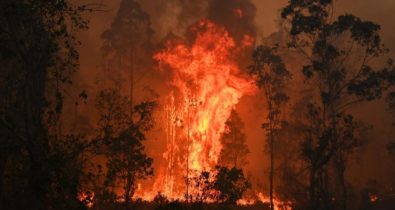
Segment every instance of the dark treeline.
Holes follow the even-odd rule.
[[[89,30],[89,22],[83,18],[85,13],[103,10],[100,4],[76,5],[66,0],[1,0],[0,6],[0,209],[10,210],[25,209],[139,209],[268,209],[275,210],[274,199],[285,201],[293,210],[358,210],[395,209],[394,190],[390,191],[375,184],[374,179],[361,189],[354,187],[346,175],[351,155],[365,144],[369,123],[360,120],[357,113],[352,111],[353,106],[369,102],[387,102],[388,114],[392,114],[395,106],[395,71],[392,59],[384,60],[389,52],[380,39],[380,25],[349,14],[335,16],[333,0],[290,0],[281,11],[281,40],[256,46],[252,53],[246,51],[242,64],[249,63],[244,70],[256,83],[265,99],[261,102],[268,112],[261,117],[261,126],[266,135],[265,142],[270,164],[267,176],[258,178],[269,185],[267,192],[270,198],[268,203],[257,202],[249,207],[235,205],[243,196],[253,194],[257,191],[245,169],[250,151],[246,143],[245,125],[236,110],[232,111],[221,139],[223,145],[218,166],[211,171],[195,172],[196,176],[187,178],[188,185],[195,190],[186,196],[186,201],[170,201],[160,191],[151,203],[132,199],[138,187],[136,181],[152,178],[155,174],[153,166],[155,160],[146,153],[145,142],[155,126],[155,112],[160,106],[156,92],[141,86],[144,77],[154,72],[152,54],[160,44],[154,42],[150,17],[136,0],[122,0],[120,8],[109,29],[102,33],[102,60],[100,68],[103,79],[101,89],[89,93],[82,89],[72,96],[67,91],[71,86],[79,89],[73,80],[73,75],[80,67],[77,33],[82,30]],[[94,101],[97,122],[91,132],[80,131],[66,132],[62,120],[65,115],[65,101],[73,101],[75,106],[84,106],[88,98]],[[251,2],[231,1],[229,11],[239,5],[247,15],[248,25],[238,22],[230,23],[226,18],[226,10],[217,11],[225,1],[211,0],[209,6],[208,17],[227,27],[235,38],[244,36],[239,31],[240,26],[255,37],[256,31],[252,24],[256,11]],[[300,59],[300,69],[288,66],[289,54]],[[395,142],[387,145],[388,154],[395,154]],[[296,93],[290,85],[295,83],[301,92]],[[255,165],[261,169],[267,166]]]

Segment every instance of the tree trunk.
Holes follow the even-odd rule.
[[[125,201],[125,209],[127,209],[130,202],[130,199],[131,195],[130,197],[132,182],[132,176],[130,172],[128,170],[127,175],[125,189],[124,197]]]
[[[43,123],[43,116],[45,105],[45,88],[47,72],[45,66],[41,67],[40,66],[29,70],[29,71],[25,78],[24,97],[24,118],[25,136],[27,141],[25,146],[29,154],[29,157],[31,161],[31,168],[29,180],[29,185],[33,195],[35,198],[35,209],[48,209],[50,204],[48,192],[51,180],[50,179],[50,175],[49,168],[47,163],[48,159],[49,149],[48,133]]]
[[[316,199],[317,201],[316,188],[316,170],[314,166],[312,166],[310,170],[309,190],[309,191],[310,209],[311,210],[316,210]]]
[[[274,139],[273,139],[274,137],[272,131],[273,133],[273,127],[270,134],[270,209],[273,210],[274,210],[273,193],[273,187],[274,169]]]
[[[4,207],[3,195],[4,191],[4,185],[5,169],[8,158],[8,155],[6,151],[2,151],[0,155],[0,188],[0,209],[3,209]]]
[[[131,68],[130,71],[130,110],[131,116],[133,115],[134,103],[134,72],[134,54],[133,49],[131,49],[131,55],[130,64]]]
[[[338,154],[335,162],[336,166],[337,176],[338,174],[338,180],[340,187],[340,200],[341,198],[340,202],[341,208],[342,210],[346,210],[347,208],[347,188],[345,180],[345,165],[344,160],[342,156],[342,154]]]

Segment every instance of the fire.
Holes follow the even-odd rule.
[[[273,201],[274,205],[274,209],[277,210],[291,210],[290,203],[288,202],[281,201],[281,200],[275,197],[274,197]],[[258,196],[259,200],[264,203],[270,203],[270,197],[266,196],[265,196],[261,193],[259,193]]]
[[[169,163],[166,169],[159,169],[154,188],[155,192],[149,193],[151,197],[159,191],[163,193],[169,198],[182,198],[186,191],[185,177],[189,177],[204,170],[208,171],[214,168],[217,164],[222,147],[220,138],[225,128],[225,123],[233,109],[243,95],[255,93],[256,88],[252,80],[243,76],[236,62],[238,54],[244,46],[238,47],[225,29],[208,20],[202,20],[189,29],[196,36],[191,44],[177,42],[173,40],[167,41],[166,48],[153,56],[158,61],[161,70],[169,70],[172,76],[171,85],[175,90],[170,94],[168,104],[166,108],[167,139],[168,147],[164,156]]]
[[[244,94],[253,93],[255,87],[252,81],[245,78],[240,77],[240,71],[235,61],[235,44],[233,40],[224,29],[207,20],[203,20],[195,27],[191,30],[198,31],[204,31],[198,34],[191,48],[184,44],[172,45],[168,45],[167,49],[155,55],[155,58],[163,64],[168,65],[173,72],[173,78],[172,85],[176,88],[179,93],[180,104],[178,108],[186,118],[184,122],[188,124],[189,128],[190,148],[190,161],[191,169],[200,171],[211,169],[217,162],[222,146],[219,140],[221,134],[225,129],[224,123],[229,116],[232,109]]]
[[[370,194],[369,197],[370,202],[373,203],[377,202],[379,198],[378,197],[376,194]]]
[[[275,196],[273,200],[274,206],[274,210],[291,210],[291,202],[286,202],[282,201],[276,197]],[[258,200],[254,199],[241,199],[236,203],[239,205],[245,206],[248,205],[252,205]],[[262,193],[258,193],[257,195],[258,199],[260,202],[270,204],[270,197],[268,196],[263,195]]]
[[[82,192],[78,193],[77,199],[87,207],[90,208],[92,207],[94,203],[95,193],[90,191],[84,191],[86,192]]]
[[[255,40],[254,39],[254,38],[249,35],[245,34],[243,37],[242,43],[241,41],[243,47],[248,47],[252,46]]]
[[[285,202],[275,197],[273,198],[274,210],[291,210],[291,202]],[[243,206],[253,205],[257,200],[255,199],[245,199],[245,198],[237,201],[237,204]],[[270,197],[268,196],[263,195],[262,193],[258,193],[258,202],[259,201],[263,203],[270,204]]]

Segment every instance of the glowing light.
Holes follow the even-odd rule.
[[[236,62],[238,54],[243,46],[236,47],[234,41],[225,29],[208,20],[202,20],[191,27],[190,31],[196,35],[192,44],[183,43],[179,41],[169,40],[163,50],[154,55],[154,59],[158,61],[162,71],[169,71],[172,76],[171,85],[174,89],[173,93],[169,96],[170,100],[168,110],[172,110],[170,118],[178,127],[171,129],[173,139],[168,141],[168,147],[164,156],[169,161],[174,161],[171,165],[173,171],[160,169],[155,181],[154,192],[150,193],[151,197],[160,191],[170,198],[181,198],[185,192],[185,187],[180,183],[184,183],[186,164],[187,159],[189,169],[197,173],[204,170],[210,170],[214,168],[218,161],[222,147],[220,138],[225,128],[225,123],[234,107],[243,95],[252,94],[257,90],[254,83],[250,78],[243,76]]]
[[[233,14],[239,18],[242,18],[244,14],[243,15],[243,11],[239,8],[233,10]]]
[[[94,192],[86,191],[87,192],[82,192],[78,193],[77,199],[83,203],[86,207],[91,208],[93,206],[94,202],[95,193]]]
[[[292,209],[290,204],[291,204],[290,202],[286,202],[282,201],[279,199],[275,197],[273,198],[274,210],[290,210]],[[270,197],[268,196],[263,195],[262,193],[258,193],[258,197],[261,202],[264,203],[270,203]]]
[[[379,198],[378,197],[378,196],[374,194],[370,194],[369,197],[371,203],[373,203],[377,202]]]
[[[191,150],[190,161],[193,168],[190,169],[199,171],[210,169],[217,163],[218,157],[222,146],[219,140],[221,134],[225,128],[224,123],[229,116],[232,109],[244,94],[253,93],[255,88],[251,80],[240,77],[240,71],[237,65],[234,61],[235,54],[232,54],[236,48],[233,40],[224,29],[207,20],[202,20],[192,30],[199,32],[193,45],[189,47],[185,44],[173,45],[169,43],[166,50],[156,54],[154,58],[170,68],[174,76],[172,83],[179,93],[179,97],[185,100],[180,100],[179,110],[183,110],[185,117],[185,112],[189,112],[189,116],[191,144]],[[187,102],[194,99],[195,103]]]
[[[168,71],[172,77],[170,83],[174,90],[169,94],[165,110],[164,122],[166,129],[166,136],[167,148],[163,156],[168,164],[157,170],[153,187],[140,188],[136,192],[135,197],[150,201],[160,192],[170,200],[185,200],[186,186],[185,181],[187,165],[190,170],[189,179],[203,171],[211,171],[217,165],[222,146],[220,139],[226,128],[225,123],[232,111],[243,95],[254,94],[257,90],[253,80],[243,75],[236,61],[245,48],[252,46],[254,40],[250,35],[245,35],[240,46],[235,46],[235,42],[225,29],[208,20],[203,20],[189,28],[195,39],[191,42],[176,40],[170,40],[165,44],[165,48],[154,55],[154,59],[158,61],[161,71]],[[276,198],[275,200],[276,210],[291,210],[285,204]],[[242,205],[252,205],[256,200],[241,199],[237,204]],[[268,202],[269,198],[260,193],[256,197],[263,202]],[[196,193],[199,189],[191,188],[188,193]],[[214,202],[208,200],[204,202]]]

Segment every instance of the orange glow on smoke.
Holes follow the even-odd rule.
[[[243,17],[243,11],[239,8],[233,10],[233,14],[238,17],[241,18]]]
[[[167,136],[167,150],[164,156],[168,163],[167,167],[163,167],[156,171],[156,178],[153,191],[143,192],[136,190],[138,195],[151,200],[159,191],[171,199],[182,199],[186,190],[185,180],[187,164],[191,172],[190,177],[199,172],[213,169],[217,164],[222,147],[220,138],[225,128],[225,123],[233,109],[243,95],[252,94],[256,91],[256,87],[251,79],[243,76],[236,62],[238,54],[245,45],[240,48],[236,47],[234,41],[225,29],[208,20],[202,20],[189,29],[196,36],[191,44],[183,42],[171,40],[166,43],[166,48],[154,55],[154,59],[159,62],[159,66],[162,71],[170,71],[172,78],[170,83],[174,91],[169,95],[165,110],[166,114],[165,120]],[[248,41],[253,39],[248,35]]]
[[[254,38],[249,35],[247,35],[247,34],[243,36],[243,38],[242,43],[241,41],[243,47],[249,47],[253,45],[255,40],[254,39]]]

